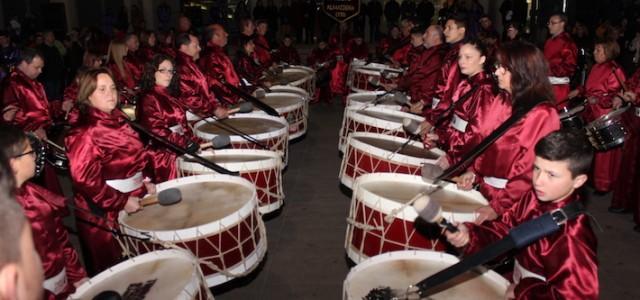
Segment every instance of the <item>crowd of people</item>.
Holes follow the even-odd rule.
[[[175,154],[162,145],[143,138],[129,125],[121,105],[136,105],[136,121],[152,133],[192,152],[212,146],[194,136],[186,115],[228,117],[229,107],[242,101],[233,88],[253,89],[272,86],[269,76],[261,76],[276,65],[303,63],[294,43],[305,39],[297,34],[284,35],[281,44],[272,48],[268,33],[276,30],[270,9],[259,1],[253,13],[261,19],[242,18],[235,55],[226,54],[230,36],[222,24],[209,24],[195,33],[188,18],[181,17],[175,32],[121,32],[111,37],[93,30],[70,31],[60,43],[52,31],[44,31],[16,46],[8,32],[0,32],[0,49],[2,69],[2,125],[0,137],[0,233],[0,296],[31,299],[22,293],[42,293],[34,286],[42,284],[47,299],[63,299],[89,277],[121,261],[121,251],[111,232],[120,211],[138,212],[142,195],[155,193],[155,184],[178,177]],[[547,23],[550,36],[541,49],[528,42],[521,25],[511,21],[500,35],[480,5],[465,10],[450,3],[438,13],[439,23],[431,21],[435,14],[430,1],[387,2],[382,10],[379,0],[367,3],[368,20],[380,20],[384,12],[390,32],[378,40],[379,25],[371,31],[375,47],[367,45],[359,21],[341,24],[329,37],[319,39],[305,62],[317,71],[316,102],[344,99],[348,95],[347,74],[353,60],[376,61],[405,70],[398,80],[381,84],[383,89],[405,91],[412,99],[407,111],[426,117],[420,128],[426,147],[439,147],[448,153],[437,163],[444,169],[457,163],[514,115],[520,118],[464,170],[455,179],[462,190],[477,187],[490,204],[478,210],[476,224],[458,224],[459,232],[446,234],[452,244],[470,254],[489,241],[504,236],[512,226],[580,199],[578,189],[589,182],[598,193],[612,192],[611,213],[634,212],[635,230],[640,232],[640,153],[638,147],[640,136],[640,73],[615,61],[620,53],[633,53],[635,63],[640,49],[640,33],[631,39],[622,28],[604,23],[597,28],[595,43],[580,30],[567,31],[570,21],[563,13],[552,14]],[[598,295],[596,244],[586,216],[569,222],[562,235],[545,238],[518,254],[516,265],[528,272],[513,281],[511,295],[558,295],[566,298],[595,299]],[[622,119],[628,130],[623,146],[596,153],[591,167],[592,149],[582,134],[562,131],[560,114],[573,109],[577,101],[585,107],[582,116],[587,123],[627,106]],[[82,267],[61,220],[69,213],[51,165],[37,166],[36,141],[59,141],[65,147],[74,194],[73,205],[86,268]],[[38,260],[30,257],[32,247],[39,254],[44,275],[38,275]],[[37,171],[43,171],[43,179],[35,180]],[[594,49],[592,57],[583,49]],[[582,80],[578,72],[588,70]]]

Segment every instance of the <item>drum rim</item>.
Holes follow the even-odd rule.
[[[393,209],[396,209],[402,206],[402,202],[397,202],[372,192],[361,186],[364,183],[379,181],[392,182],[394,181],[407,182],[431,187],[435,185],[424,182],[421,176],[408,174],[386,173],[370,173],[359,176],[355,181],[353,187],[355,191],[354,196],[359,201],[366,205],[383,213],[387,214],[391,213]],[[488,201],[476,190],[467,191],[459,190],[455,184],[447,182],[443,185],[443,189],[457,193],[461,193],[476,201],[479,206],[484,205],[488,205]],[[475,212],[454,212],[442,210],[442,216],[450,221],[459,222],[471,222],[475,220],[476,216]],[[418,215],[413,206],[406,206],[403,210],[397,213],[396,217],[404,220],[413,222]],[[374,208],[366,204],[376,204],[377,202],[381,209]],[[401,218],[400,214],[407,216],[407,218]]]
[[[402,260],[435,258],[446,263],[456,264],[460,260],[454,256],[447,253],[429,250],[400,250],[383,253],[363,260],[350,270],[343,282],[343,299],[353,299],[349,295],[349,288],[356,275],[362,272],[371,266],[389,261]],[[504,288],[505,292],[510,284],[508,280],[492,270],[488,269],[479,276],[484,277],[497,287]]]
[[[305,101],[303,96],[295,93],[287,92],[274,92],[270,93],[267,93],[266,96],[267,98],[271,97],[284,96],[293,96],[297,98],[299,98],[297,102],[297,103],[279,107],[275,107],[273,108],[281,114],[294,111],[298,109],[303,109],[304,107],[304,103]],[[256,110],[253,111],[255,112],[266,113],[256,108],[256,109]]]
[[[282,162],[281,155],[274,151],[257,149],[222,149],[220,150],[208,150],[202,151],[199,155],[203,157],[218,155],[224,155],[249,156],[249,155],[266,157],[267,159],[239,162],[232,162],[216,163],[219,165],[232,171],[247,172],[275,169],[282,169]],[[184,155],[177,158],[178,167],[184,171],[191,172],[208,173],[219,174],[195,162],[187,162]],[[183,166],[189,166],[189,169],[184,168]]]
[[[379,156],[391,155],[393,152],[383,149],[374,145],[369,144],[359,140],[357,140],[357,137],[366,137],[391,141],[398,142],[401,144],[405,143],[409,139],[405,138],[377,133],[365,132],[352,132],[348,134],[347,148],[344,149],[347,154],[350,146],[359,150]],[[430,163],[434,164],[437,159],[427,159],[415,157],[399,153],[395,153],[390,160],[394,162],[416,166],[420,166],[424,163]],[[410,141],[409,145],[428,151],[433,151],[437,155],[442,156],[447,153],[437,148],[425,149],[423,143],[415,141]]]
[[[188,295],[194,295],[200,288],[200,284],[205,284],[200,282],[199,270],[200,266],[197,258],[190,251],[183,249],[165,249],[163,250],[156,250],[132,257],[113,266],[103,271],[92,277],[87,281],[78,287],[73,294],[69,296],[69,299],[82,299],[81,295],[87,293],[90,288],[94,285],[107,279],[113,275],[131,268],[132,267],[158,259],[163,259],[178,258],[190,262],[194,267],[194,271],[187,285],[181,291],[178,299],[190,299]]]
[[[284,85],[275,85],[268,88],[272,91],[281,92],[286,92],[298,94],[304,97],[305,101],[309,101],[309,92],[301,88],[296,86]]]
[[[368,123],[364,122],[360,122],[370,125],[381,128],[390,129],[401,129],[397,124],[403,125],[402,123],[386,120],[380,119],[360,113],[360,111],[365,110],[386,113],[390,115],[399,116],[405,118],[409,118],[416,121],[421,122],[425,121],[425,118],[423,117],[400,111],[390,109],[382,107],[369,107],[365,109],[358,108],[352,107],[347,107],[346,117],[356,121],[367,120],[365,121],[375,120],[385,122],[386,127],[380,127],[376,125],[378,123],[370,122]],[[389,124],[393,124],[395,126],[391,128]]]
[[[315,73],[312,69],[300,66],[291,66],[288,68],[283,70],[283,73],[302,72],[306,74],[304,78],[297,80],[289,82],[287,85],[296,86],[296,87],[301,85],[307,81],[308,81],[312,80]]]
[[[235,176],[218,174],[202,174],[191,176],[178,178],[163,182],[156,185],[157,192],[170,188],[176,187],[181,185],[181,183],[188,184],[214,181],[223,182],[223,181],[236,183],[250,188],[252,192],[250,198],[238,209],[219,219],[201,225],[178,229],[170,230],[157,230],[139,229],[127,224],[126,220],[129,215],[124,210],[119,212],[118,221],[122,230],[127,234],[143,238],[148,237],[142,233],[150,235],[156,239],[161,241],[182,242],[198,239],[203,234],[208,236],[221,233],[220,227],[229,228],[250,217],[254,210],[258,210],[257,192],[254,184],[246,179],[239,176]],[[260,223],[262,218],[258,218]]]
[[[260,141],[262,141],[287,135],[289,128],[289,123],[282,117],[275,117],[267,114],[257,113],[248,113],[241,116],[232,115],[228,117],[231,119],[242,118],[265,119],[277,122],[284,126],[281,128],[273,131],[255,134],[248,135]],[[201,131],[197,128],[209,122],[216,121],[212,118],[207,118],[206,121],[202,120],[195,123],[193,131],[196,136],[206,139],[211,139],[217,136],[217,134],[213,134]],[[238,135],[229,135],[232,142],[248,142]]]

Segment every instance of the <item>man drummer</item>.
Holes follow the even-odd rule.
[[[511,229],[527,221],[580,200],[578,190],[586,182],[593,155],[593,149],[582,132],[556,131],[548,135],[537,143],[535,148],[536,156],[533,172],[533,189],[523,195],[513,208],[509,210],[493,221],[486,221],[478,225],[471,223],[458,224],[456,233],[446,232],[447,240],[467,255],[480,251],[486,246],[505,237]],[[515,253],[515,263],[513,275],[513,283],[507,291],[506,299],[598,299],[599,288],[598,283],[597,240],[591,228],[588,217],[583,214],[562,224],[559,232],[540,239]]]
[[[227,104],[233,104],[238,102],[239,97],[228,89],[222,82],[225,82],[239,88],[240,84],[240,80],[236,72],[232,62],[225,52],[224,48],[228,42],[228,34],[222,25],[218,24],[213,24],[205,28],[204,37],[207,42],[206,47],[198,61],[201,70],[205,75],[208,81],[208,84],[215,95],[220,99]]]
[[[226,118],[228,115],[228,110],[220,105],[209,89],[209,84],[206,77],[200,70],[195,62],[198,58],[201,50],[198,39],[194,35],[187,33],[180,33],[176,38],[176,45],[178,48],[176,59],[180,76],[180,89],[181,95],[180,99],[188,109],[197,114],[204,116],[214,115],[218,118]]]
[[[556,106],[559,110],[564,108],[568,99],[567,97],[570,91],[570,79],[575,72],[577,65],[577,48],[570,36],[565,30],[568,20],[567,16],[561,13],[558,13],[551,16],[547,24],[551,37],[545,42],[544,49],[544,57],[548,60],[550,72],[549,79],[553,86],[556,99]]]

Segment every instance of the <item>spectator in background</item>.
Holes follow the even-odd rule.
[[[518,40],[522,40],[521,28],[519,24],[515,23],[511,22],[513,23],[508,23],[505,27],[505,36],[503,40],[505,42],[509,42]]]
[[[400,6],[396,0],[390,0],[385,4],[384,9],[384,13],[388,28],[397,24],[401,14],[401,10]]]
[[[275,56],[277,62],[283,62],[289,64],[295,65],[299,65],[301,61],[299,54],[297,50],[293,45],[293,41],[291,36],[286,35],[283,40],[282,44],[277,50]]]
[[[435,8],[433,4],[430,0],[421,0],[418,4],[416,8],[416,16],[418,20],[419,23],[425,27],[427,27],[431,24],[431,20],[432,20],[435,12]]]
[[[63,55],[58,49],[55,44],[56,40],[53,31],[47,31],[43,32],[44,42],[38,49],[42,54],[43,58],[46,63],[38,80],[43,83],[47,97],[52,100],[58,100],[62,98],[62,92],[64,87],[65,67]]]
[[[403,0],[401,5],[400,7],[401,15],[402,19],[413,18],[416,16],[416,3],[412,0]]]
[[[7,31],[2,30],[0,33],[0,81],[9,73],[11,67],[15,65],[18,61],[19,57],[19,52],[17,47],[13,44],[10,36]]]
[[[191,20],[186,16],[185,15],[181,15],[178,20],[178,25],[177,32],[180,33],[190,33],[192,30],[191,26],[192,26]]]

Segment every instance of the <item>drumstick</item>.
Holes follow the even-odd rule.
[[[162,206],[167,206],[172,205],[181,201],[182,199],[181,191],[176,188],[169,188],[161,191],[156,194],[150,195],[144,198],[140,202],[140,206],[145,207],[150,205],[159,204]]]
[[[457,232],[459,230],[457,228],[442,216],[442,208],[440,204],[436,201],[432,200],[429,196],[423,195],[413,202],[413,207],[418,214],[418,218],[420,218],[430,223],[434,223],[447,230],[453,233]]]
[[[228,114],[243,113],[249,113],[253,111],[254,107],[251,102],[242,102],[238,107],[234,108],[228,110]]]
[[[44,141],[53,147],[62,152],[64,152],[66,151],[65,147],[59,145],[54,142],[51,141],[45,137],[43,140]]]
[[[620,85],[623,93],[627,91],[627,89],[625,83],[623,82],[622,81],[617,74],[616,71],[618,68],[617,66],[613,66],[612,68],[612,72],[614,76]]]

